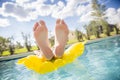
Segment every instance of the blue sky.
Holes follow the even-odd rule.
[[[48,30],[52,32],[52,35],[54,32],[55,22],[57,18],[61,18],[64,19],[68,26],[70,30],[74,30],[77,28],[78,28],[82,31],[85,32],[82,26],[88,23],[91,19],[90,12],[92,11],[91,6],[90,0],[0,0],[0,23],[1,21],[0,28],[0,36],[7,37],[13,36],[15,39],[15,41],[20,41],[22,40],[21,33],[22,32],[31,34],[31,40],[34,40],[33,35],[32,29],[35,22],[40,20],[41,19],[45,21],[48,28]],[[107,8],[106,12],[106,16],[109,17],[108,22],[111,23],[116,24],[119,22],[120,8],[120,0],[99,0],[100,2],[105,4]],[[113,17],[116,17],[114,18],[116,22],[114,22],[110,19]],[[112,16],[114,14],[117,16]],[[87,4],[87,5],[84,4],[88,3]],[[116,13],[111,13],[114,12]],[[117,17],[119,18],[116,18]]]

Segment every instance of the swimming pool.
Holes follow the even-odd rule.
[[[61,68],[56,71],[54,71],[50,73],[42,75],[26,69],[24,66],[20,65],[16,65],[17,59],[16,60],[4,61],[0,62],[0,80],[120,80],[120,36],[118,36],[111,38],[107,38],[99,41],[86,44],[86,46],[84,54],[78,58],[72,63],[65,66]]]

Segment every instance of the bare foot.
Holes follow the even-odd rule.
[[[41,50],[42,53],[41,53],[43,57],[44,57],[48,60],[50,60],[53,56],[53,54],[49,46],[48,37],[48,31],[44,21],[40,20],[42,21],[35,23],[33,30],[35,39],[38,45]]]
[[[63,53],[64,53],[64,49],[67,42],[68,38],[69,31],[67,26],[65,22],[63,21],[65,20],[61,20],[59,18],[56,22],[55,33],[55,50],[54,51],[55,57],[59,58],[62,57]]]

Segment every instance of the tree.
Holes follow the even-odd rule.
[[[24,34],[23,32],[21,33],[24,40],[24,44],[28,51],[32,51],[29,49],[31,49],[31,45],[30,38],[30,34]]]
[[[100,36],[99,29],[97,24],[99,24],[95,21],[91,21],[89,25],[87,26],[91,27],[89,29],[91,30],[89,30],[91,34],[91,35],[95,35],[97,37],[95,38],[100,38]]]
[[[49,39],[51,46],[53,46],[55,42],[54,40],[54,36],[50,38]]]
[[[20,49],[21,48],[23,47],[20,42],[16,41],[16,48]]]
[[[110,36],[110,29],[108,25],[108,23],[105,19],[104,14],[105,16],[104,12],[106,9],[105,5],[102,4],[102,5],[97,2],[99,1],[95,0],[92,0],[92,7],[94,11],[93,13],[92,11],[92,16],[96,17],[95,18],[96,23],[99,23],[96,25],[100,26],[100,24],[103,28],[104,26],[104,31],[103,32],[108,36]],[[99,34],[98,31],[97,33]],[[99,35],[98,34],[98,36],[99,36]]]
[[[119,28],[118,30],[117,25],[113,25],[116,31],[116,34],[119,34]]]
[[[11,37],[9,37],[8,40],[8,48],[11,55],[15,54],[14,53],[14,49],[15,49],[13,41],[14,40],[13,36]]]
[[[90,39],[90,37],[89,32],[87,28],[87,25],[84,25],[83,27],[86,31],[87,37],[85,36],[89,41]]]
[[[6,38],[4,38],[0,36],[0,57],[2,54],[4,50],[5,52],[6,48]]]
[[[83,37],[82,32],[76,29],[75,32],[76,36],[78,41],[83,41]]]
[[[14,38],[12,37],[7,38],[1,37],[0,38],[0,55],[2,55],[3,51],[8,50],[9,50],[9,51],[11,55],[14,54],[14,46],[13,42]]]

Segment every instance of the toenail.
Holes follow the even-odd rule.
[[[33,31],[35,31],[38,25],[37,22],[34,24]]]
[[[38,25],[41,26],[41,24],[42,23],[38,22]]]
[[[56,23],[59,24],[61,20],[62,19],[57,19]]]
[[[62,24],[62,20],[60,20],[60,24]]]
[[[41,25],[44,25],[46,23],[42,20],[39,21]]]

